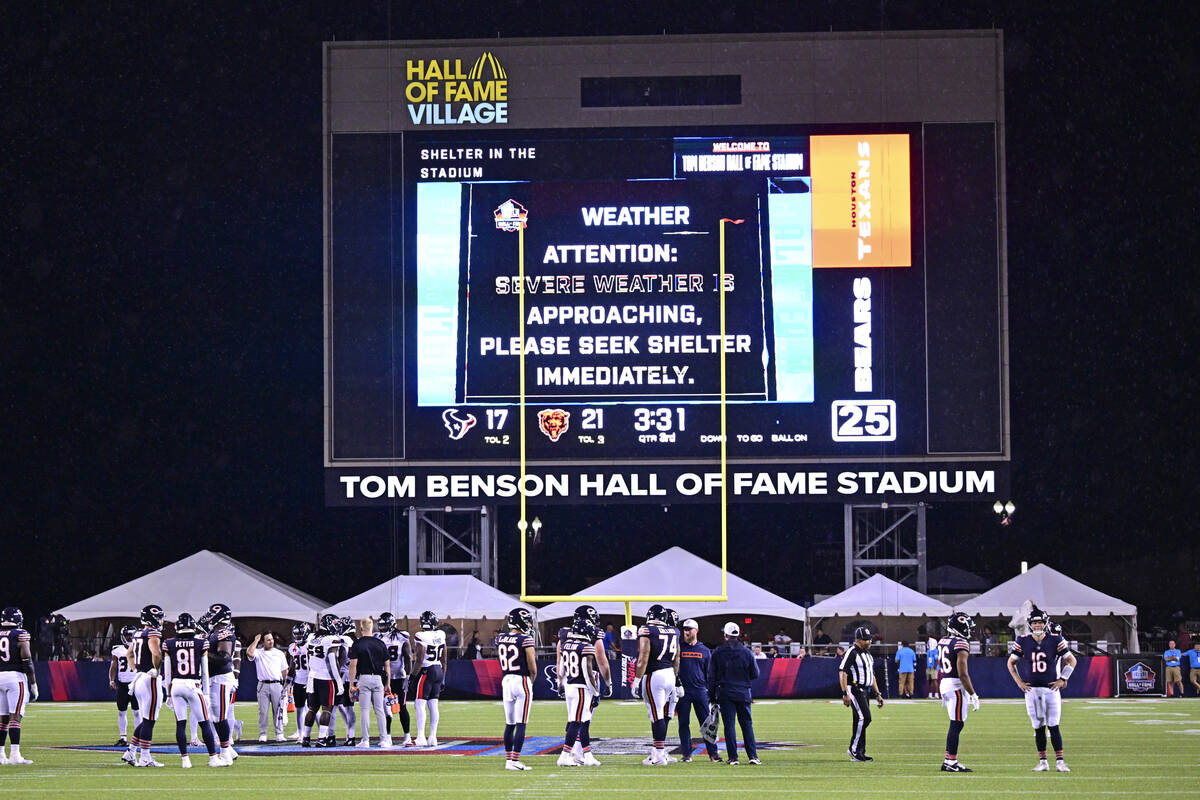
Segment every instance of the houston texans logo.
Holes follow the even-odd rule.
[[[550,684],[552,691],[557,691],[558,687],[557,665],[551,664],[545,667],[543,671],[547,682]]]
[[[448,408],[443,412],[442,417],[444,425],[449,433],[449,437],[453,440],[459,440],[463,438],[469,429],[473,427],[477,421],[476,417],[468,412],[465,416],[461,416],[455,408]]]

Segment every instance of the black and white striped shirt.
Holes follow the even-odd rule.
[[[846,652],[841,662],[839,670],[847,674],[847,683],[850,687],[869,691],[875,682],[874,673],[874,659],[868,650],[861,650],[856,646],[852,646]]]

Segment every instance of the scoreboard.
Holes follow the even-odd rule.
[[[704,124],[660,111],[653,124],[518,123],[516,79],[523,50],[502,54],[495,46],[472,58],[424,58],[400,47],[394,81],[403,86],[401,130],[326,130],[326,500],[332,504],[433,501],[460,504],[512,501],[522,490],[544,502],[713,500],[723,444],[733,500],[982,499],[1006,489],[1008,449],[1000,125],[995,121],[738,121],[736,111]],[[584,91],[569,104],[587,105]]]

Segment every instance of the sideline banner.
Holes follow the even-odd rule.
[[[1113,680],[1116,687],[1116,696],[1166,696],[1164,660],[1161,655],[1141,654],[1113,658]]]

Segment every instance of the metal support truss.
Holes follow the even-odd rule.
[[[844,505],[845,587],[849,588],[874,573],[881,573],[922,593],[927,591],[926,504],[884,504],[870,505]]]
[[[410,506],[407,510],[409,558],[409,574],[422,575],[469,574],[492,586],[497,585],[497,548],[494,524],[496,508],[487,506],[422,508]]]

